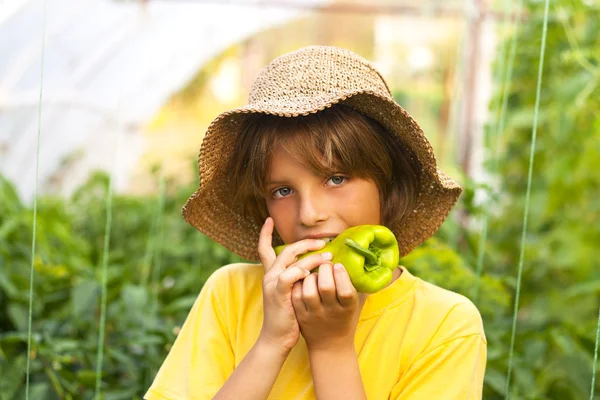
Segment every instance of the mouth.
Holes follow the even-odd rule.
[[[301,237],[304,239],[317,239],[325,241],[327,243],[329,243],[335,239],[338,235],[336,234],[331,234],[331,236],[316,236],[318,235],[312,236],[307,236]]]

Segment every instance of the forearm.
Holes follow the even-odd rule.
[[[323,399],[366,400],[366,395],[360,372],[357,356],[353,347],[337,350],[325,349],[309,351],[309,357],[315,391],[317,399]]]
[[[263,400],[267,398],[272,388],[287,357],[282,351],[259,340],[252,348],[234,371],[221,389],[212,400],[237,399],[251,400],[258,399]]]

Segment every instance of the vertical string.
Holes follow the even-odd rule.
[[[112,206],[114,179],[116,169],[121,126],[121,109],[123,86],[123,58],[121,55],[121,68],[117,111],[117,115],[115,121],[115,135],[112,156],[113,154],[112,164],[108,187],[105,199],[106,211],[106,217],[103,250],[103,256],[101,270],[101,308],[99,328],[97,358],[96,368],[95,399],[100,399],[102,376],[102,370],[106,323],[107,291],[107,273],[110,244],[110,239],[112,224]]]
[[[505,399],[510,399],[510,383],[513,361],[514,346],[521,285],[523,265],[524,251],[526,238],[532,176],[536,141],[540,99],[542,81],[544,58],[547,33],[548,18],[549,0],[545,0],[543,27],[537,82],[534,115],[530,150],[528,175],[522,233],[521,238],[521,246],[519,260],[516,293],[514,305],[512,328],[509,357],[509,362],[506,382]]]
[[[140,284],[143,288],[148,289],[148,282],[150,274],[152,269],[153,257],[155,253],[156,239],[156,230],[157,230],[160,205],[161,200],[159,195],[156,202],[156,205],[152,213],[152,218],[149,231],[148,238],[146,243],[146,247],[143,259],[141,275]],[[160,176],[159,181],[160,183]]]
[[[600,339],[600,309],[599,311],[598,320],[596,334],[596,339],[595,343],[594,356],[592,376],[590,395],[590,400],[593,400],[595,392],[595,379],[597,371],[597,367],[598,347]]]
[[[491,176],[496,176],[498,163],[501,138],[504,132],[504,127],[508,95],[510,91],[518,34],[523,0],[519,0],[516,10],[516,14],[514,19],[511,24],[511,30],[510,51],[508,57],[508,62],[506,65],[502,64],[501,70],[501,102],[495,124],[494,143],[490,146],[494,152],[492,156],[492,165],[490,170]],[[487,239],[489,216],[489,207],[485,207],[483,217],[477,258],[476,271],[476,278],[473,296],[473,301],[477,304],[479,300],[480,287],[480,283],[483,270],[483,264]],[[510,14],[512,7],[512,1],[506,3],[505,16]],[[501,60],[504,60],[506,56],[506,49],[505,42],[503,42]]]
[[[98,399],[99,397],[101,382],[101,376],[103,359],[104,343],[106,320],[107,286],[107,268],[109,252],[110,234],[112,223],[112,201],[113,179],[113,174],[111,173],[109,180],[109,186],[107,192],[105,201],[106,205],[106,215],[105,230],[103,250],[103,257],[101,273],[101,312],[98,343],[96,373],[95,398]],[[113,160],[115,156],[113,153]]]
[[[31,251],[30,283],[29,288],[29,298],[27,351],[26,374],[26,400],[29,400],[30,373],[31,363],[32,331],[33,295],[34,271],[36,242],[37,220],[37,206],[38,192],[39,170],[40,141],[41,137],[41,115],[43,92],[44,68],[46,30],[47,0],[44,0],[42,31],[41,61],[40,74],[40,88],[38,106],[38,127],[37,134],[35,178],[33,213],[32,242]]]
[[[163,171],[161,169],[159,188],[159,203],[157,217],[156,237],[154,259],[154,268],[152,272],[152,279],[154,290],[151,306],[151,312],[154,314],[158,312],[158,299],[160,283],[159,284],[160,277],[161,263],[162,247],[164,227],[163,225],[164,217],[164,210],[166,194],[166,184]]]
[[[108,188],[105,199],[106,209],[106,214],[105,231],[103,249],[103,257],[101,269],[101,312],[99,328],[98,344],[96,370],[95,398],[100,399],[99,395],[101,391],[101,376],[103,360],[105,332],[106,320],[107,290],[107,269],[109,253],[111,228],[112,226],[112,196],[114,181],[113,173],[111,171]],[[117,149],[118,131],[116,133],[114,148]],[[113,152],[113,172],[116,156],[116,152]]]
[[[149,300],[151,313],[154,317],[158,312],[158,303],[159,283],[161,263],[161,256],[163,233],[163,228],[164,212],[166,196],[166,188],[162,165],[161,167],[159,181],[159,193],[156,207],[153,216],[153,220],[146,249],[144,271],[141,281],[141,286],[148,290],[148,279],[152,269],[152,288],[147,292],[152,294]],[[147,373],[145,377],[145,386],[149,385],[152,378],[156,372],[155,367],[150,365],[147,369]]]

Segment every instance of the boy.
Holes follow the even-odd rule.
[[[433,150],[417,124],[394,100],[382,76],[365,60],[348,50],[314,45],[280,57],[264,68],[252,87],[249,105],[223,113],[211,123],[202,145],[199,163],[200,187],[184,206],[183,217],[205,234],[241,256],[262,263],[228,265],[215,272],[205,284],[172,349],[145,398],[150,399],[481,399],[486,356],[486,341],[479,312],[468,299],[417,279],[399,265],[389,286],[374,294],[357,293],[342,265],[330,265],[331,254],[314,254],[299,260],[301,254],[324,247],[327,241],[353,225],[382,224],[394,231],[402,257],[436,232],[461,193],[459,185],[437,168]],[[272,247],[285,243],[289,245],[277,257]],[[309,273],[318,266],[319,273]]]

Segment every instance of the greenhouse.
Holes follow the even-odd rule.
[[[600,399],[597,381],[598,349],[600,340],[600,265],[595,256],[600,243],[600,4],[591,0],[472,1],[255,0],[0,0],[0,399],[147,399],[217,398],[235,393],[235,379],[248,378],[247,398],[325,398],[338,373],[355,398]],[[269,329],[269,273],[302,239],[324,239],[332,250],[332,268],[306,275],[285,296],[291,301],[299,292],[309,311],[309,282],[320,288],[328,273],[341,285],[333,264],[342,262],[358,301],[350,361],[319,364],[308,321],[317,321],[324,339],[327,332],[338,332],[333,317],[313,320],[318,313],[302,314],[294,303],[299,339],[269,384],[269,369],[258,367],[266,352],[261,334]],[[279,147],[291,128],[280,120],[305,120],[306,130],[321,116],[341,115],[341,121],[365,121],[373,132],[379,129],[400,135],[398,139],[411,160],[401,164],[406,171],[419,167],[419,200],[388,204],[385,182],[392,177],[368,178],[371,166],[361,151],[374,148],[365,142],[350,148],[357,154],[332,153],[336,164],[354,159],[368,172],[328,174],[327,185],[317,184],[315,165],[303,161],[327,159],[327,150],[318,149],[323,159],[299,151],[311,146],[291,135],[295,148]],[[461,372],[470,360],[463,347],[423,362],[453,341],[438,336],[446,329],[461,340],[477,334],[458,332],[468,318],[458,319],[451,329],[441,323],[421,353],[412,356],[406,344],[411,331],[372,343],[397,303],[392,292],[409,279],[467,306],[481,322],[482,353],[479,353],[471,378]],[[364,237],[353,233],[353,245],[334,244],[336,237],[346,238],[352,225],[388,225],[400,250],[389,280],[380,286],[358,283],[350,258],[336,258]],[[218,281],[239,266],[259,265],[259,315],[246,310],[254,304],[230,293],[230,287],[218,297]],[[263,205],[244,204],[245,194],[261,199],[263,188],[244,186],[264,160],[272,181],[285,181]],[[243,134],[278,138],[261,142],[269,151],[248,147],[248,157],[237,161],[229,154],[244,155],[242,142],[228,141],[238,124]],[[380,257],[389,246],[375,241],[361,251],[365,275],[385,264]],[[216,330],[224,335],[190,349],[180,369],[181,342]],[[278,110],[276,98],[321,105],[295,112]],[[358,91],[352,81],[339,78],[344,68],[353,67],[369,78]],[[274,226],[265,254],[263,231],[269,222],[264,222],[267,211]],[[434,317],[432,310],[412,326],[424,333]],[[391,302],[381,316],[374,311],[375,298]],[[307,265],[299,253],[283,269]],[[447,200],[427,193],[456,193],[446,211]],[[348,192],[363,178],[374,185]],[[273,84],[275,71],[294,73]],[[230,282],[248,286],[254,274]],[[253,212],[260,212],[265,226],[256,225]],[[382,345],[377,363],[366,361]],[[419,216],[427,206],[438,212]],[[159,391],[170,381],[172,392]],[[208,309],[223,319],[211,320]],[[413,369],[403,365],[416,357]],[[333,53],[345,61],[331,62]],[[294,54],[318,54],[296,59]],[[464,362],[452,365],[452,356]]]

